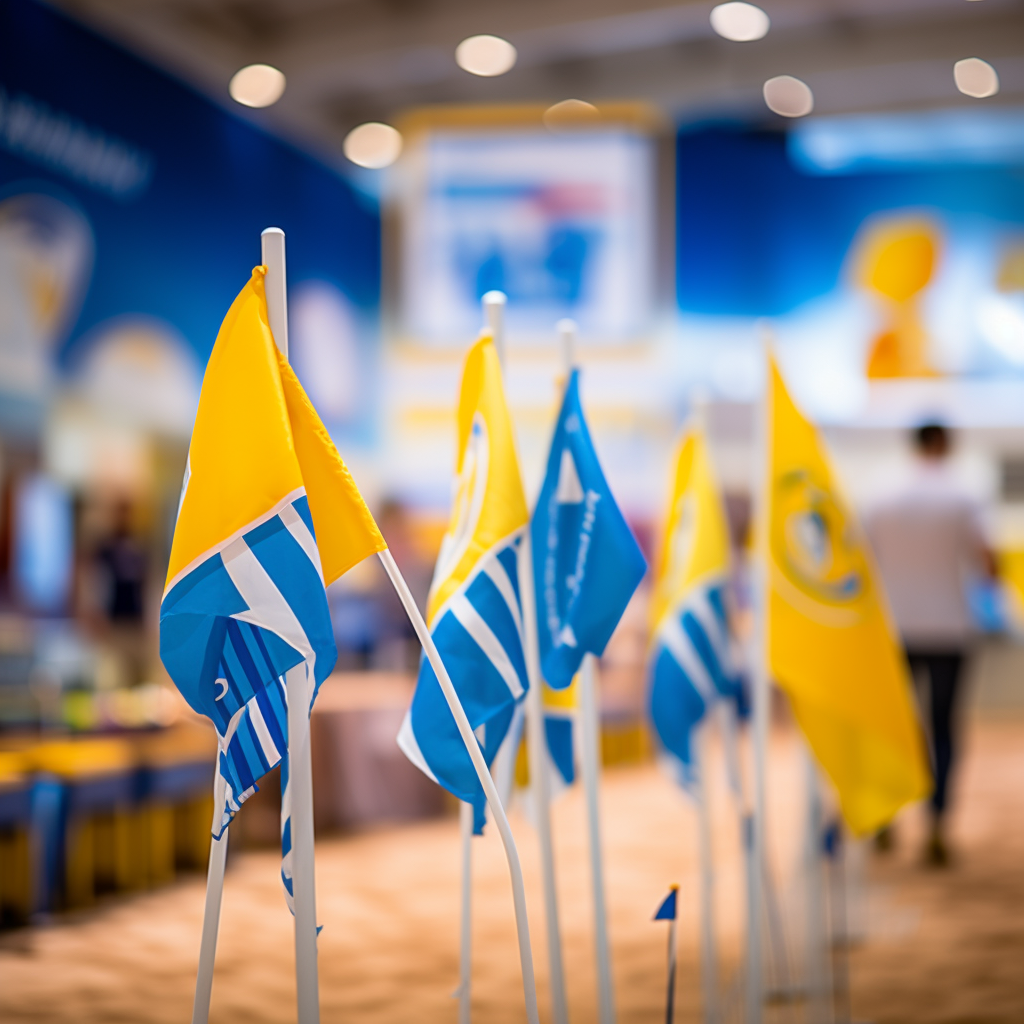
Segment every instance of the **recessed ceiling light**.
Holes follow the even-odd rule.
[[[457,47],[455,53],[456,62],[463,70],[479,76],[494,77],[506,73],[515,65],[517,57],[516,48],[506,40],[492,35],[476,35],[463,40]]]
[[[594,104],[578,99],[567,99],[554,104],[545,110],[542,116],[545,126],[552,130],[556,130],[590,124],[601,119],[598,108]]]
[[[242,68],[233,76],[229,84],[229,93],[236,102],[250,107],[259,108],[270,106],[279,100],[285,89],[286,81],[284,74],[278,69],[266,64],[254,64]]]
[[[954,65],[954,79],[957,87],[961,93],[976,98],[985,98],[996,94],[999,90],[999,79],[996,70],[987,62],[979,58],[972,57],[957,61]]]
[[[737,1],[715,5],[710,14],[710,21],[715,32],[728,40],[742,42],[758,40],[766,35],[770,26],[770,19],[762,9],[752,4]]]
[[[345,156],[352,162],[365,168],[380,169],[388,166],[395,162],[401,152],[403,142],[401,134],[392,126],[378,122],[369,122],[358,126],[350,131],[344,140],[343,149]]]
[[[806,83],[792,76],[784,75],[771,78],[764,83],[763,92],[765,103],[774,113],[788,117],[802,117],[812,112],[814,103],[812,91]]]

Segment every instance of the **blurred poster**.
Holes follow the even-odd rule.
[[[69,394],[104,418],[181,440],[190,433],[202,372],[225,312],[260,255],[260,231],[271,224],[286,230],[297,370],[322,409],[327,426],[343,443],[374,444],[375,347],[379,307],[379,218],[376,204],[328,166],[275,139],[237,109],[231,112],[36,0],[6,0],[0,7],[0,432],[39,433],[47,405]]]
[[[64,610],[68,600],[71,582],[74,544],[71,500],[66,490],[53,480],[43,475],[35,475],[22,481],[14,500],[13,545],[13,574],[16,591],[27,606],[37,611],[54,613]]]
[[[513,341],[549,341],[557,319],[574,317],[589,340],[601,342],[634,340],[650,327],[653,292],[654,230],[654,144],[650,136],[620,126],[558,133],[543,129],[499,130],[438,130],[425,134],[407,162],[402,198],[401,322],[404,335],[428,344],[450,345],[473,335],[480,326],[480,297],[495,288],[508,295],[508,327]]]

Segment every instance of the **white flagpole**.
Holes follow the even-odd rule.
[[[718,1005],[718,980],[714,917],[714,878],[709,791],[709,776],[704,731],[700,729],[694,739],[699,781],[696,790],[701,887],[701,941],[702,947],[701,974],[704,1017],[706,1024],[716,1024],[719,1016]]]
[[[763,993],[764,989],[761,914],[766,865],[766,764],[770,694],[767,667],[767,568],[764,551],[760,550],[762,539],[756,536],[751,567],[754,622],[752,645],[752,720],[754,775],[754,813],[748,838],[753,862],[749,872],[746,1024],[760,1024],[763,1014]],[[755,409],[755,430],[752,456],[752,483],[753,527],[756,532],[767,510],[768,464],[768,379],[766,342],[761,342],[764,389]]]
[[[608,931],[599,802],[600,750],[600,719],[596,677],[597,659],[588,653],[584,658],[579,679],[580,695],[581,772],[587,807],[595,929],[595,954],[596,958],[600,1024],[615,1024],[616,1017]]]
[[[219,839],[211,837],[211,843],[199,960],[192,1017],[192,1024],[204,1024],[208,1022],[225,871],[229,829],[225,826]],[[220,772],[218,751],[214,780],[214,807],[211,831],[215,831],[221,824],[225,802],[226,784]]]
[[[299,664],[286,673],[289,775],[292,806],[291,814],[297,1003],[299,1024],[319,1024],[313,804],[309,717],[312,689],[306,664]],[[266,269],[265,286],[269,323],[275,342],[284,356],[288,357],[287,285],[284,231],[271,226],[262,232],[262,259]]]
[[[597,660],[591,653],[584,656],[579,678],[580,706],[581,775],[586,800],[595,930],[595,946],[600,1024],[615,1024],[616,1018],[608,932],[606,898],[600,820],[599,791],[600,767],[600,714],[597,687]],[[567,377],[577,364],[576,349],[577,325],[572,319],[561,319],[557,325],[561,346],[563,367]]]
[[[389,550],[385,549],[379,557],[403,605],[446,699],[483,789],[506,853],[511,879],[528,1024],[539,1024],[533,963],[530,942],[524,882],[515,842],[501,801],[472,728],[424,620]]]
[[[520,545],[518,559],[519,585],[523,616],[525,655],[529,686],[525,700],[526,724],[531,793],[540,849],[548,947],[553,1024],[569,1024],[563,965],[550,811],[550,796],[539,655],[531,535],[528,526]],[[483,296],[484,315],[503,368],[506,363],[504,315],[506,296],[501,291],[490,291]]]
[[[829,958],[828,927],[824,897],[825,878],[823,855],[824,830],[822,800],[817,766],[809,749],[805,748],[806,810],[804,857],[804,874],[806,901],[805,981],[808,1003],[808,1019],[811,1024],[831,1024],[833,1017],[832,982]]]
[[[460,831],[462,858],[460,937],[460,979],[458,991],[459,1005],[459,1024],[470,1024],[471,1019],[472,941],[472,850],[474,809],[470,802],[462,802],[460,806]]]
[[[499,360],[503,370],[506,366],[506,354],[504,313],[507,302],[507,296],[501,291],[493,290],[484,294],[482,301],[484,316],[487,327],[491,334]]]
[[[706,1024],[715,1024],[719,1015],[718,977],[714,909],[714,872],[710,809],[709,774],[706,752],[707,747],[705,729],[696,731],[694,739],[698,783],[694,794],[697,806],[699,855],[701,886],[701,977],[704,1017]],[[694,397],[692,419],[694,427],[702,436],[707,446],[707,402],[704,395]],[[728,749],[726,751],[727,772],[731,771]],[[722,708],[724,701],[718,701],[718,706]]]
[[[540,849],[548,944],[553,1024],[567,1024],[568,1017],[557,901],[557,892],[551,827],[547,748],[541,689],[543,682],[540,671],[530,527],[524,533],[519,552],[519,585],[522,606],[529,687],[526,697],[526,721],[531,791]]]

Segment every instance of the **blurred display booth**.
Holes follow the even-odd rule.
[[[295,365],[329,424],[350,451],[363,451],[373,438],[373,353],[379,314],[380,221],[376,205],[334,170],[266,133],[256,116],[234,114],[42,4],[13,0],[0,7],[0,878],[0,915],[11,921],[62,906],[83,905],[105,888],[136,888],[172,878],[176,866],[202,866],[209,830],[213,732],[190,722],[158,662],[156,616],[202,372],[223,316],[260,255],[260,230],[278,224],[288,232]]]

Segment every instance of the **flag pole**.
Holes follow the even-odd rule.
[[[524,881],[515,842],[502,804],[471,725],[424,620],[390,551],[385,548],[379,556],[416,633],[448,704],[482,787],[503,844],[510,871],[528,1024],[539,1024],[534,971],[530,941]]]
[[[698,820],[698,834],[701,884],[701,937],[702,951],[701,974],[704,1017],[706,1024],[716,1024],[718,1017],[718,983],[714,913],[714,879],[709,792],[705,735],[695,735],[698,776],[699,780],[696,793]]]
[[[303,662],[286,673],[289,772],[295,929],[296,988],[299,1024],[319,1024],[313,804],[309,714],[312,695],[307,667]],[[266,268],[265,285],[269,323],[275,342],[283,355],[288,358],[287,287],[284,231],[271,226],[262,232],[262,260]]]
[[[496,289],[483,294],[482,301],[484,315],[487,328],[490,333],[503,371],[506,367],[506,355],[504,315],[507,299],[506,294]]]
[[[599,796],[600,762],[600,714],[597,690],[597,659],[589,653],[584,656],[579,679],[580,697],[581,772],[586,804],[595,928],[595,946],[600,1024],[615,1024],[616,1018],[607,921],[606,896],[601,835]],[[572,319],[561,319],[557,325],[560,341],[563,366],[567,377],[577,364],[576,351],[577,324]]]
[[[529,688],[525,699],[531,793],[540,849],[548,945],[553,1024],[568,1024],[568,1017],[558,911],[553,845],[551,832],[550,799],[542,693],[543,680],[540,673],[531,538],[528,527],[523,536],[519,554],[519,574]]]
[[[211,841],[202,933],[192,1016],[192,1024],[204,1024],[208,1022],[225,871],[228,840],[228,827],[224,826],[219,839],[211,835]],[[215,832],[222,822],[226,791],[226,784],[220,771],[218,749],[213,788],[214,806],[211,832]]]
[[[752,717],[754,780],[754,811],[744,838],[749,847],[752,860],[748,874],[748,930],[746,1024],[760,1024],[763,1014],[763,992],[764,988],[761,913],[766,865],[766,764],[770,694],[767,667],[767,553],[764,549],[767,539],[758,535],[767,512],[768,462],[768,407],[767,332],[766,328],[759,343],[764,378],[761,397],[755,408],[754,439],[752,457],[752,493],[754,541],[751,564],[754,625],[752,643]]]
[[[701,980],[705,1024],[715,1024],[719,1015],[718,972],[714,912],[714,869],[712,844],[708,764],[706,739],[702,732],[695,737],[698,782],[695,793],[697,808],[701,895],[700,909],[701,917]],[[705,395],[698,395],[693,400],[692,423],[707,446],[707,401]],[[729,771],[729,751],[726,750],[727,771]]]
[[[569,1024],[563,965],[550,811],[550,798],[542,692],[543,681],[540,670],[531,535],[529,527],[524,532],[518,555],[519,589],[523,615],[525,658],[529,685],[525,699],[527,741],[531,793],[540,848],[548,950],[553,1024]],[[504,311],[507,299],[501,291],[490,291],[483,296],[484,315],[504,371],[506,362]]]
[[[599,802],[600,750],[600,715],[596,682],[597,659],[588,652],[582,663],[580,677],[581,770],[587,810],[595,927],[595,954],[596,958],[600,1024],[615,1024],[616,1016],[608,931]]]
[[[677,952],[677,923],[678,911],[670,920],[668,947],[668,968],[666,1014],[666,1024],[674,1024],[674,1003],[678,953]],[[679,888],[675,885],[674,890]]]
[[[459,1024],[470,1024],[471,1018],[472,908],[472,869],[473,807],[471,803],[463,801],[460,805],[460,830],[462,861],[460,927],[460,969],[458,994],[459,1002]]]
[[[805,981],[810,1019],[816,1024],[832,1020],[832,982],[829,959],[828,927],[824,897],[824,845],[825,831],[820,783],[817,766],[809,748],[805,746],[804,753],[806,785],[806,810],[804,856],[804,872],[806,903]]]

